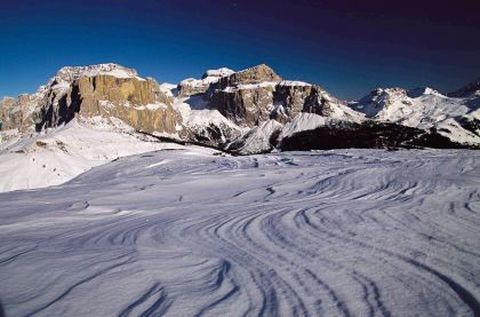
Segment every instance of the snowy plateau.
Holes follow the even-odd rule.
[[[421,316],[480,316],[480,150],[480,80],[449,94],[430,89],[378,88],[357,101],[342,101],[315,84],[283,79],[263,64],[238,72],[225,68],[206,71],[201,79],[189,78],[177,84],[158,83],[152,78],[143,78],[134,70],[113,63],[81,67],[64,67],[35,93],[0,100],[0,316]]]

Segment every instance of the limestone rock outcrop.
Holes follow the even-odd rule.
[[[211,85],[205,97],[208,101],[208,108],[215,109],[240,126],[249,127],[257,126],[270,119],[274,119],[282,124],[288,122],[302,112],[314,113],[325,116],[345,114],[347,120],[356,117],[352,110],[348,108],[346,104],[328,94],[322,87],[299,81],[290,81],[284,80],[269,67],[263,64],[224,77],[216,83]]]
[[[69,121],[78,115],[90,118],[98,116],[107,119],[118,119],[137,130],[149,133],[177,134],[177,128],[181,121],[181,117],[172,107],[173,98],[162,92],[157,82],[150,78],[145,79],[138,76],[135,71],[113,64],[102,64],[95,67],[84,68],[78,67],[69,67],[61,69],[49,83],[45,91],[44,103],[39,107],[41,121],[36,121],[36,129],[40,130],[46,127],[54,127]]]
[[[21,133],[29,132],[33,131],[33,124],[37,117],[35,111],[38,103],[39,103],[42,96],[38,94],[23,94],[17,97],[18,98],[4,97],[0,102],[0,130],[5,130],[16,129]]]
[[[216,89],[210,94],[208,107],[211,109],[217,109],[220,113],[240,126],[251,127],[255,126],[269,119],[271,111],[273,110],[273,94],[275,87],[274,83],[267,82],[258,84],[235,86],[228,86],[223,89]]]
[[[282,79],[273,69],[268,66],[264,64],[259,64],[261,65],[254,66],[241,71],[232,73],[228,76],[222,77],[218,82],[218,87],[223,88],[223,89],[229,86],[235,86],[249,84],[257,84],[267,82],[278,82],[282,80]]]

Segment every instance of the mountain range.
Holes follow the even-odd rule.
[[[159,140],[177,144],[194,144],[237,155],[265,153],[273,151],[330,149],[337,148],[419,148],[423,147],[480,149],[480,79],[450,93],[443,93],[427,87],[408,90],[400,88],[378,88],[357,101],[345,101],[335,97],[320,86],[300,81],[285,80],[265,63],[240,71],[223,68],[206,71],[200,79],[188,78],[177,84],[159,83],[154,78],[143,78],[133,69],[114,63],[77,67],[63,67],[33,94],[23,94],[16,98],[4,97],[0,102],[0,172],[6,172],[14,166],[17,170],[46,169],[43,176],[19,176],[0,189],[7,190],[60,183],[91,167],[120,156],[165,147]],[[48,167],[52,161],[57,163],[55,167]]]

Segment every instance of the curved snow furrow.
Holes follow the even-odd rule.
[[[248,256],[248,263],[252,264],[261,257],[270,259],[269,267],[274,267],[278,265],[280,271],[284,270],[289,271],[288,267],[293,265],[295,269],[294,272],[301,267],[301,264],[295,264],[291,259],[289,264],[289,261],[278,254],[275,254],[267,248],[264,247],[261,243],[257,243],[256,240],[261,241],[265,241],[260,236],[252,238],[257,231],[258,227],[270,221],[270,212],[268,215],[262,214],[259,218],[255,215],[241,218],[241,221],[237,221],[232,225],[241,226],[236,228],[229,228],[225,231],[226,233],[231,232],[236,234],[239,232],[245,233],[245,241],[237,241],[229,246],[230,250],[235,249],[235,245],[245,245],[249,246],[248,251],[243,248],[240,250],[234,250],[236,255],[246,252],[255,256]],[[282,278],[276,288],[283,289],[284,293],[291,289],[290,283],[284,284],[286,279]],[[295,303],[290,303],[289,306],[293,307],[292,309],[296,311],[305,311],[304,304],[300,302]],[[294,282],[302,284],[308,283],[308,281],[298,281],[298,276]],[[296,298],[298,296],[293,293],[289,293],[288,297]],[[191,232],[202,232],[201,228],[196,228]],[[277,276],[279,273],[272,273],[271,269],[269,269],[271,275]],[[270,237],[266,237],[269,242],[274,241]],[[266,263],[260,260],[259,265]],[[337,303],[341,307],[346,305]],[[292,287],[298,288],[298,284]],[[278,243],[278,244],[281,249],[281,243]],[[226,222],[221,225],[225,226]],[[271,212],[276,215],[276,212]],[[258,226],[255,224],[259,222]],[[304,260],[306,258],[299,258]],[[280,240],[281,242],[286,240]]]
[[[382,260],[384,255],[397,261],[402,262],[401,266],[405,270],[405,264],[412,266],[415,270],[409,273],[417,275],[415,283],[416,285],[419,279],[425,281],[421,287],[422,289],[430,289],[431,292],[442,298],[445,303],[452,307],[457,306],[454,304],[449,303],[451,302],[458,302],[455,297],[450,294],[444,294],[448,290],[444,287],[432,288],[428,285],[445,283],[449,287],[449,291],[453,291],[463,302],[465,304],[472,309],[472,312],[478,312],[480,308],[478,300],[475,297],[468,289],[462,287],[460,283],[449,277],[431,266],[426,265],[419,262],[413,258],[404,255],[398,254],[396,252],[374,246],[364,241],[344,236],[339,236],[321,225],[314,224],[310,219],[305,222],[317,231],[324,232],[329,232],[330,237],[341,240],[345,243],[352,243],[356,245],[356,249],[366,249],[364,253],[368,253],[368,250],[375,250],[374,256],[379,257],[379,260]],[[425,274],[417,271],[424,271],[434,276],[434,278]],[[391,259],[384,259],[384,261],[391,261]],[[437,290],[442,288],[442,293]]]
[[[379,309],[384,311],[384,315],[389,315],[383,307],[383,305],[379,299],[379,295],[375,285],[372,281],[365,277],[361,277],[368,282],[364,282],[359,279],[360,273],[356,272],[352,272],[351,276],[355,281],[359,283],[364,291],[364,295],[363,300],[368,306],[368,311],[372,312]],[[288,226],[289,222],[283,224],[281,217],[285,215],[277,215],[280,217],[277,219],[272,219],[269,224],[273,225],[270,231],[279,233],[279,234],[283,233],[288,232]],[[290,249],[289,251],[293,252],[293,250],[299,249],[303,251],[307,256],[300,257],[296,257],[293,259],[303,259],[294,265],[298,267],[304,266],[304,261],[308,255],[313,253],[315,251],[315,248],[308,250],[303,247],[302,249],[302,243],[297,245],[290,245]],[[285,235],[285,237],[279,239],[281,241],[296,240],[296,236],[299,234],[292,231],[292,236]],[[376,301],[378,305],[375,306],[368,301],[366,297],[370,294],[373,294]],[[336,299],[337,305],[344,307],[347,305],[338,302],[338,299]],[[317,255],[313,255],[311,260],[319,260]],[[283,226],[276,227],[276,224],[282,224]],[[311,269],[307,269],[311,274]],[[342,267],[343,271],[346,269]],[[321,269],[324,271],[326,268]],[[318,252],[318,247],[316,249]]]
[[[139,316],[163,315],[168,309],[171,303],[171,302],[166,300],[166,294],[163,288],[158,284],[160,283],[155,283],[146,293],[141,295],[136,301],[132,303],[119,314],[120,317],[126,317],[131,315],[135,312],[136,308],[140,306],[145,303],[152,298],[153,302],[148,308],[142,311],[136,312]]]
[[[183,151],[156,152],[148,156],[126,157],[91,171],[62,186],[43,190],[0,194],[0,238],[4,245],[0,250],[0,298],[8,316],[104,315],[137,316],[207,316],[218,315],[241,316],[385,316],[408,315],[437,316],[474,316],[480,309],[480,262],[478,226],[480,222],[480,157],[473,151],[402,151],[394,152],[354,150],[275,154],[234,158],[187,154]]]
[[[10,263],[19,257],[36,250],[38,248],[38,244],[34,246],[26,249],[19,252],[15,250],[18,248],[12,248],[8,250],[2,251],[0,254],[1,255],[0,262],[0,267],[1,267]],[[13,251],[14,249],[16,252],[12,255],[10,251]]]
[[[277,305],[272,305],[278,301],[278,291],[289,294],[288,298],[292,297],[299,300],[298,296],[291,292],[291,288],[288,285],[282,278],[277,276],[277,273],[255,253],[253,253],[243,247],[248,245],[244,243],[239,244],[238,241],[231,241],[228,236],[223,236],[222,233],[226,227],[226,233],[230,232],[234,232],[235,236],[240,232],[245,232],[245,226],[248,226],[249,220],[257,218],[258,212],[254,212],[246,217],[239,217],[242,219],[231,218],[224,222],[220,222],[219,226],[211,226],[211,222],[206,223],[207,227],[205,232],[201,227],[188,227],[189,233],[195,235],[199,233],[206,232],[206,236],[197,237],[196,241],[213,242],[204,246],[204,252],[212,254],[212,248],[219,249],[218,240],[222,241],[219,254],[214,255],[229,258],[241,275],[246,276],[250,275],[256,288],[253,292],[259,294],[262,301],[261,306],[257,312],[261,312],[274,315],[278,313],[278,309]],[[253,264],[255,267],[255,271],[250,271]],[[251,294],[252,289],[248,290]],[[253,298],[250,294],[249,298]],[[300,308],[303,305],[299,304]]]

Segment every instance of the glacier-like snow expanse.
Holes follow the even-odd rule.
[[[346,150],[283,153],[243,157],[221,157],[187,147],[183,150],[165,150],[121,158],[106,165],[94,168],[65,184],[49,188],[0,194],[0,302],[6,316],[401,316],[479,316],[480,309],[480,152],[441,150],[410,151]]]

